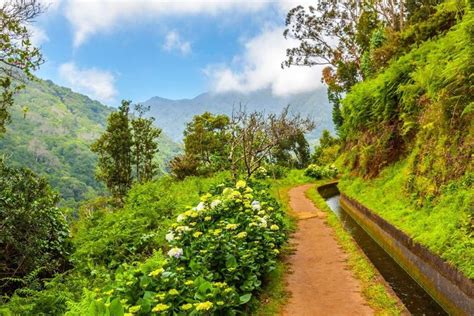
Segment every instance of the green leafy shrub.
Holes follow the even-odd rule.
[[[268,178],[275,179],[281,179],[287,176],[289,170],[288,168],[278,164],[268,164],[266,165],[258,168],[253,175],[254,178],[259,180],[263,180]]]
[[[59,197],[50,187],[45,179],[36,175],[28,169],[24,168],[17,169],[7,166],[4,161],[0,158],[0,292],[9,294],[17,288],[30,284],[38,278],[51,276],[54,272],[63,271],[68,265],[67,257],[69,250],[69,231],[63,213],[56,207]],[[30,280],[24,278],[30,275]]]
[[[179,215],[166,236],[169,245],[167,249],[167,259],[161,252],[157,252],[143,264],[131,265],[122,265],[117,271],[114,284],[94,292],[86,292],[83,301],[72,308],[70,314],[83,314],[85,310],[94,311],[94,315],[123,315],[124,311],[140,315],[159,313],[170,315],[235,314],[244,307],[261,287],[262,278],[264,274],[274,269],[280,248],[287,238],[283,220],[284,213],[274,200],[269,197],[267,190],[250,188],[244,181],[239,181],[234,188],[218,186],[213,194],[209,193],[202,196],[199,204]]]
[[[150,255],[154,249],[160,248],[164,242],[164,237],[172,219],[180,210],[199,201],[199,196],[208,190],[213,186],[223,182],[230,176],[224,172],[211,178],[188,177],[183,181],[175,181],[168,177],[152,182],[134,185],[128,194],[124,207],[111,211],[107,209],[93,212],[86,217],[80,219],[76,226],[73,241],[77,249],[71,257],[77,268],[89,271],[94,269],[98,264],[115,270],[122,262],[141,259]]]
[[[262,180],[267,178],[269,176],[268,173],[267,169],[265,167],[261,166],[254,172],[253,177],[256,179]]]
[[[322,165],[326,165],[333,164],[337,159],[339,155],[341,147],[341,141],[337,137],[333,137],[328,130],[324,130],[319,140],[319,144],[315,146],[314,151],[311,158],[313,164]]]
[[[277,164],[267,165],[267,172],[270,178],[275,179],[280,179],[285,178],[288,174],[290,169],[286,167]]]
[[[315,164],[311,164],[306,168],[305,173],[306,176],[316,179],[331,178],[333,178],[337,176],[338,172],[337,168],[333,165],[329,166],[320,166]]]

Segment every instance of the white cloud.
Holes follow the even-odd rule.
[[[62,0],[39,0],[39,2],[47,11],[48,12],[56,11],[60,6],[62,2]]]
[[[281,69],[281,62],[285,60],[286,54],[286,49],[298,45],[294,40],[286,40],[283,36],[283,28],[273,28],[265,30],[257,36],[247,41],[244,46],[244,54],[234,57],[234,62],[230,65],[211,65],[206,68],[204,72],[209,77],[212,91],[219,93],[229,91],[249,92],[265,88],[271,88],[275,95],[284,95],[310,91],[314,90],[322,86],[320,79],[322,67],[296,67]]]
[[[266,6],[270,2],[262,0],[252,1],[228,0],[183,0],[179,1],[161,0],[136,0],[132,1],[120,0],[97,0],[93,1],[81,0],[69,0],[65,5],[65,10],[66,16],[72,25],[74,30],[74,45],[77,47],[86,41],[88,37],[97,33],[110,31],[114,29],[117,25],[125,23],[138,23],[146,19],[154,19],[164,16],[189,15],[206,14],[215,15],[224,11],[256,11]]]
[[[169,31],[165,37],[165,41],[163,45],[163,49],[167,51],[171,51],[175,50],[179,51],[182,55],[186,55],[190,53],[191,51],[191,45],[189,41],[184,41],[181,37],[178,32],[174,31]]]
[[[59,70],[60,78],[66,82],[72,89],[87,95],[102,102],[112,102],[117,93],[115,86],[115,77],[109,72],[100,70],[95,68],[83,69],[78,68],[73,62],[61,64]]]
[[[33,45],[33,46],[38,47],[42,45],[44,43],[49,41],[49,38],[44,29],[36,25],[31,24],[27,24],[27,28],[31,37],[30,38]]]

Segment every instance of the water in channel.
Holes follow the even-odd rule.
[[[383,248],[379,246],[357,222],[349,215],[344,210],[339,203],[340,194],[338,194],[326,199],[326,203],[342,222],[346,230],[350,233],[369,259],[401,300],[408,310],[413,315],[448,315],[437,302],[402,269]]]

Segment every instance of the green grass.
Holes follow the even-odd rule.
[[[340,191],[357,200],[409,235],[411,237],[458,268],[469,278],[474,279],[474,242],[472,224],[473,214],[474,196],[472,187],[474,175],[468,173],[463,177],[449,183],[441,188],[441,192],[430,202],[419,204],[415,198],[408,194],[404,188],[408,178],[408,166],[406,161],[402,161],[385,169],[378,178],[367,180],[355,177],[345,177],[339,183]]]
[[[363,295],[367,302],[374,310],[377,315],[401,315],[402,307],[398,301],[388,290],[383,280],[369,260],[363,253],[351,236],[343,227],[341,223],[334,213],[330,210],[322,196],[315,190],[308,190],[306,196],[320,209],[327,213],[327,222],[333,229],[335,233],[337,241],[342,248],[348,255],[348,263],[356,278],[360,280]],[[327,180],[317,181],[316,186],[329,182]]]

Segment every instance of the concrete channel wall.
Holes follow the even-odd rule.
[[[372,211],[357,201],[341,193],[340,204],[351,217],[368,232],[371,237],[411,275],[440,305],[452,315],[474,315],[474,287],[473,282],[453,266],[449,264],[437,255],[433,253],[425,247],[417,242]],[[317,189],[323,195],[328,193],[335,189],[336,183],[332,183]]]

